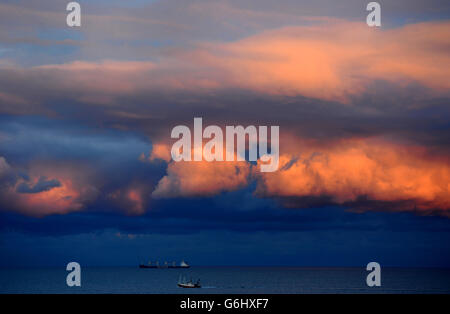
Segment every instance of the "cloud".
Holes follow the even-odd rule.
[[[329,205],[343,205],[356,210],[414,211],[420,213],[437,212],[445,216],[450,209],[450,164],[446,154],[435,154],[421,146],[391,142],[381,138],[366,139],[362,138],[344,139],[327,143],[292,137],[287,142],[286,137],[280,147],[289,147],[280,156],[280,169],[272,173],[263,173],[247,162],[169,162],[166,175],[161,179],[151,195],[155,198],[213,196],[223,192],[246,188],[256,182],[255,196],[280,200],[285,206],[299,208]]]
[[[450,23],[445,21],[413,24],[391,29],[375,30],[362,23],[339,21],[321,21],[312,25],[287,27],[267,31],[234,41],[198,42],[187,47],[173,47],[160,52],[150,61],[111,60],[83,61],[27,67],[11,64],[2,66],[0,72],[0,94],[8,97],[0,97],[0,113],[22,115],[27,114],[44,115],[92,125],[142,133],[152,141],[164,140],[172,127],[192,120],[195,113],[218,125],[231,124],[276,124],[302,137],[337,137],[385,135],[404,138],[424,144],[445,146],[448,130],[445,117],[449,114],[447,103],[449,86],[446,77],[446,65],[450,63],[448,52]],[[13,106],[13,99],[20,101]]]
[[[132,185],[121,188],[112,192],[107,195],[107,200],[116,206],[122,209],[126,214],[131,215],[142,215],[146,212],[150,194],[149,188],[144,184],[133,183]]]
[[[328,100],[338,100],[347,102],[351,96],[369,93],[375,81],[382,80],[395,84],[401,89],[411,84],[418,84],[431,89],[438,94],[448,96],[449,84],[446,79],[447,71],[440,65],[445,64],[450,65],[448,50],[450,42],[450,22],[435,22],[407,25],[396,29],[384,30],[374,30],[361,23],[339,21],[312,26],[289,27],[270,31],[231,43],[219,44],[207,44],[192,55],[192,60],[215,67],[220,74],[220,80],[212,78],[209,82],[212,86],[222,84],[247,88],[263,93],[270,93],[286,95],[299,95]]]
[[[39,193],[44,191],[48,191],[56,187],[60,187],[61,183],[56,179],[51,179],[47,180],[46,176],[41,176],[37,182],[33,185],[30,184],[25,182],[20,183],[16,188],[16,192],[21,193]]]
[[[152,194],[154,198],[182,197],[212,196],[225,191],[233,191],[247,186],[249,182],[251,169],[251,165],[246,162],[215,162],[217,161],[209,162],[206,161],[192,162],[179,161],[181,162],[170,162],[167,169],[167,175],[161,179]]]
[[[168,145],[159,143],[154,143],[152,147],[151,156],[150,154],[149,160],[151,161],[159,159],[168,162],[171,160],[171,155],[170,148]]]
[[[5,176],[11,172],[11,166],[9,165],[4,157],[0,156],[0,179]]]
[[[4,116],[0,118],[0,132],[3,137],[0,143],[0,151],[6,155],[0,159],[0,208],[5,211],[19,212],[26,215],[39,216],[68,213],[79,211],[91,211],[100,208],[132,215],[140,215],[146,213],[152,188],[164,173],[161,165],[157,163],[142,163],[136,160],[136,155],[151,148],[151,144],[143,135],[129,132],[99,128],[91,128],[80,124],[40,117]],[[110,195],[117,195],[113,199]]]
[[[304,198],[311,197],[322,198],[326,203],[343,204],[352,207],[362,200],[366,200],[365,209],[370,209],[370,201],[384,202],[384,210],[394,210],[427,211],[440,210],[443,215],[450,209],[450,165],[447,156],[430,156],[428,152],[421,147],[395,144],[383,141],[355,139],[335,143],[331,146],[320,147],[297,146],[299,150],[297,155],[285,155],[280,157],[280,171],[272,173],[254,173],[258,184],[256,192],[259,196],[285,198],[288,203],[294,198]]]
[[[183,1],[169,0],[134,3],[120,1],[93,1],[82,3],[82,28],[68,30],[65,24],[66,13],[64,4],[57,0],[26,1],[18,0],[0,4],[0,41],[14,49],[8,56],[26,63],[32,62],[39,63],[57,58],[58,62],[82,58],[92,60],[101,58],[118,59],[145,59],[151,57],[163,47],[186,46],[198,41],[228,41],[235,40],[271,29],[294,25],[307,25],[327,19],[341,19],[363,21],[367,13],[365,9],[366,4],[360,0],[343,0],[338,3],[329,0],[311,1],[280,0],[275,2],[270,0],[250,1],[220,0],[187,0]],[[391,27],[402,23],[439,18],[448,18],[449,6],[442,0],[430,0],[425,3],[419,0],[399,0],[394,3],[383,3],[383,27]],[[63,50],[49,56],[48,50],[54,50],[57,43],[81,45],[79,49]],[[23,43],[31,45],[31,49],[24,51]],[[46,49],[40,50],[40,45],[47,45]]]
[[[114,60],[74,61],[36,66],[2,65],[0,72],[0,112],[21,115],[36,114],[81,124],[142,134],[154,143],[149,160],[162,159],[169,163],[167,170],[151,195],[155,198],[209,196],[246,187],[256,181],[259,195],[276,198],[318,197],[339,204],[357,202],[363,197],[382,202],[414,201],[419,210],[448,209],[448,186],[442,182],[448,181],[448,102],[450,86],[447,77],[450,25],[448,21],[420,23],[389,29],[370,29],[364,23],[323,18],[301,25],[268,29],[236,39],[217,41],[204,41],[161,49],[148,61]],[[230,124],[280,125],[284,168],[273,175],[254,175],[250,163],[170,163],[169,147],[158,143],[169,137],[171,127],[190,121],[197,113],[219,126]],[[61,206],[43,212],[51,213],[81,210],[95,197],[83,197],[82,186],[98,187],[90,178],[72,181],[75,171],[65,178],[51,171],[36,172],[29,177],[36,183],[42,175],[59,181],[61,186],[37,193],[41,199],[34,202],[45,209],[51,197],[61,201]],[[102,192],[102,197],[118,190],[115,200],[120,207],[139,213],[145,213],[147,190],[136,189],[131,177],[143,174],[131,173],[121,183],[119,179]],[[44,159],[57,154],[67,159],[78,157],[94,147],[98,155],[110,160],[116,155],[128,153],[126,141],[105,143],[115,149],[96,150],[104,141],[96,139],[92,145],[80,145],[65,155],[71,145],[62,146],[60,150],[45,149]],[[37,137],[72,144],[76,139],[67,142],[65,135],[36,133]],[[106,182],[119,164],[102,163]],[[30,199],[24,208],[32,208],[32,193],[14,192]],[[21,191],[35,188],[24,181],[19,181]],[[150,163],[144,164],[159,174],[163,171]],[[5,149],[13,152],[21,147],[16,144]],[[286,145],[289,136],[297,139]],[[369,140],[375,137],[381,139],[379,143]]]
[[[60,164],[55,164],[49,165],[41,162],[32,164],[25,173],[18,169],[9,168],[9,180],[4,183],[0,186],[0,202],[3,211],[13,211],[32,216],[39,217],[54,214],[63,214],[84,209],[86,205],[94,200],[98,196],[98,191],[96,187],[88,182],[88,177],[81,167],[74,168],[74,165]],[[58,178],[48,180],[47,177]],[[6,163],[5,159],[2,156],[2,160]]]
[[[387,30],[375,30],[362,23],[338,21],[311,26],[297,26],[272,30],[232,42],[219,43],[203,42],[192,48],[169,49],[164,56],[154,61],[122,61],[106,60],[98,62],[75,61],[64,64],[43,65],[30,68],[8,68],[3,72],[9,79],[5,82],[0,93],[9,99],[25,97],[15,85],[27,86],[29,101],[38,101],[42,96],[49,97],[65,94],[80,101],[102,105],[118,104],[119,97],[151,91],[186,91],[205,92],[231,88],[251,90],[261,94],[269,94],[293,96],[300,95],[330,101],[354,102],[353,98],[376,92],[375,82],[383,81],[394,85],[400,92],[413,85],[423,86],[424,92],[434,96],[448,96],[449,84],[447,78],[446,65],[450,65],[448,49],[450,42],[450,22],[433,22],[414,24]],[[38,84],[42,90],[36,90]]]
[[[0,194],[3,189],[7,188],[16,182],[17,178],[17,175],[14,170],[9,164],[3,156],[0,156]]]

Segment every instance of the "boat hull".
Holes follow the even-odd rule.
[[[185,288],[201,288],[201,286],[197,284],[188,284],[178,283],[178,285],[177,283],[178,287]]]

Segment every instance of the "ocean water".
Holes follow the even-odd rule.
[[[189,293],[196,294],[219,293],[254,293],[258,294],[275,293],[376,293],[450,293],[450,269],[382,268],[381,277],[381,287],[367,287],[366,282],[366,277],[368,273],[364,268],[315,268],[293,267],[193,267],[189,269],[140,269],[136,267],[108,267],[100,268],[82,267],[81,276],[81,287],[67,287],[66,282],[67,272],[64,267],[56,268],[22,269],[0,269],[0,293],[100,293],[104,294],[113,293],[130,293],[134,294],[151,293]],[[201,279],[202,289],[185,289],[177,287],[177,282],[181,274],[187,278]]]

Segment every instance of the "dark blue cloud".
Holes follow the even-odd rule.
[[[56,179],[48,179],[44,176],[41,176],[36,184],[33,185],[29,183],[23,182],[16,186],[16,192],[21,193],[38,193],[51,190],[53,188],[62,186],[61,185],[61,183]]]
[[[218,196],[206,198],[185,199],[153,200],[147,213],[140,216],[124,216],[122,212],[111,211],[111,205],[100,200],[93,204],[84,212],[73,213],[65,215],[53,215],[37,219],[10,213],[1,214],[0,230],[13,230],[28,233],[55,236],[104,231],[110,229],[115,229],[125,233],[142,234],[188,234],[208,230],[224,230],[242,233],[263,232],[287,232],[323,230],[327,231],[350,230],[354,232],[366,231],[383,232],[428,232],[445,233],[450,231],[450,219],[437,216],[420,216],[410,213],[396,213],[376,212],[356,213],[347,211],[344,207],[327,207],[303,209],[287,209],[274,204],[272,200],[255,199],[248,196],[249,190],[243,190],[230,193],[224,193]],[[241,204],[236,206],[231,204]]]
[[[112,129],[89,126],[82,123],[50,119],[40,116],[18,116],[0,115],[0,133],[3,137],[0,141],[0,153],[8,159],[23,163],[27,162],[33,159],[56,159],[96,161],[100,163],[106,160],[110,162],[119,162],[136,160],[142,152],[150,151],[151,145],[144,135],[133,132],[120,131]]]
[[[264,209],[251,211],[247,214],[232,209],[218,210],[211,199],[207,205],[203,199],[187,202],[171,202],[161,209],[141,217],[126,217],[109,213],[75,213],[63,216],[53,216],[37,219],[11,214],[1,214],[1,232],[0,251],[2,265],[29,266],[30,257],[37,256],[33,261],[37,265],[63,265],[69,260],[76,260],[85,265],[136,265],[141,259],[177,260],[186,259],[195,265],[277,265],[330,266],[362,266],[373,260],[380,262],[383,266],[431,266],[448,267],[450,263],[450,224],[448,219],[437,217],[419,217],[411,214],[391,213],[370,213],[356,214],[347,212],[340,208],[329,208],[302,210]]]

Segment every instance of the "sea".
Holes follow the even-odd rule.
[[[420,294],[428,294],[433,293],[450,294],[450,269],[424,268],[381,268],[381,287],[367,287],[366,278],[369,272],[364,268],[325,268],[303,267],[192,267],[188,269],[141,269],[137,267],[81,267],[81,287],[67,287],[66,278],[69,272],[63,267],[57,268],[0,268],[0,293],[5,294],[13,293],[52,294],[80,293],[91,294],[176,294],[180,293],[199,294],[341,294],[363,294],[374,293],[403,294],[407,293]],[[186,289],[177,287],[177,283],[180,278],[200,280],[202,287],[198,289]]]

